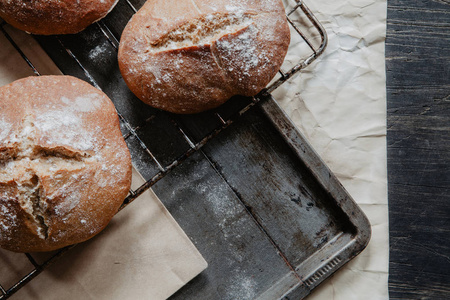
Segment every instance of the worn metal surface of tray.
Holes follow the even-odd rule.
[[[75,35],[36,38],[63,73],[76,76],[93,84],[111,97],[119,113],[123,134],[130,149],[134,165],[147,181],[126,199],[125,206],[151,186],[208,262],[209,268],[175,294],[172,299],[300,299],[309,294],[316,286],[363,250],[370,237],[370,226],[367,219],[342,186],[272,98],[270,92],[312,61],[323,51],[327,38],[305,5],[299,1],[286,1],[288,19],[293,28],[292,32],[304,38],[302,29],[313,27],[320,30],[316,34],[322,42],[317,48],[307,37],[303,40],[312,51],[303,60],[283,71],[270,87],[254,98],[235,97],[218,109],[195,115],[174,115],[157,110],[145,105],[128,90],[120,74],[117,64],[117,50],[120,34],[131,16],[143,4],[144,0],[121,0],[113,11],[102,21]],[[36,268],[14,286],[0,289],[0,300],[8,297],[42,271],[69,247],[41,265],[28,256]]]

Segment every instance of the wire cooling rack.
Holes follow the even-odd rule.
[[[267,95],[314,61],[323,51],[327,43],[327,37],[324,29],[306,5],[301,1],[286,1],[286,15],[291,28],[291,43],[303,44],[298,48],[290,49],[288,53],[300,49],[301,53],[296,53],[297,61],[293,63],[286,61],[281,68],[278,74],[268,87],[255,97],[248,98],[243,102],[241,97],[238,102],[232,99],[219,108],[202,114],[202,119],[207,119],[209,124],[215,125],[204,126],[195,122],[188,116],[179,116],[145,107],[145,115],[139,123],[130,119],[118,109],[122,132],[132,155],[133,164],[146,180],[144,184],[135,190],[130,191],[121,208],[125,207],[196,151],[200,149],[210,140],[231,124],[247,111],[259,103],[263,95]],[[56,252],[42,262],[38,262],[31,254],[25,252],[26,259],[31,265],[32,270],[7,288],[0,281],[0,299],[7,299],[24,286],[76,245],[72,245]],[[101,84],[96,81],[83,63],[83,57],[74,52],[68,44],[73,37],[58,36],[52,38],[72,61],[72,65],[76,66],[85,79],[98,88],[104,90]],[[107,18],[93,25],[86,30],[94,30],[101,33],[104,39],[117,51],[119,44],[119,35],[108,23]],[[8,32],[6,23],[0,19],[0,30],[7,39],[24,60],[35,75],[40,76],[40,72]],[[164,139],[165,134],[160,134],[158,124],[170,124],[170,142]],[[121,0],[118,5],[127,6],[135,13],[139,8],[129,0]],[[158,141],[150,144],[159,146],[151,146],[144,137],[153,135]],[[47,43],[46,38],[42,37],[35,37],[42,45]],[[176,150],[171,151],[166,148],[172,144],[176,144]],[[113,102],[120,101],[111,96]],[[174,137],[180,142],[173,142]]]

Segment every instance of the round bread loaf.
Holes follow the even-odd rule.
[[[254,96],[268,84],[278,71],[285,57],[290,41],[290,35],[282,0],[149,0],[131,19],[122,34],[119,51],[119,66],[124,79],[131,91],[144,102],[154,107],[176,113],[196,113],[219,106],[234,95]]]
[[[110,99],[102,92],[85,82],[70,76],[41,76],[22,79],[0,88],[0,247],[17,252],[49,251],[89,239],[102,230],[118,210],[129,190],[131,182],[131,161],[129,152],[120,131],[118,116]]]
[[[118,0],[25,0],[0,0],[0,17],[13,26],[19,29],[35,34],[45,35],[64,34],[73,34],[81,31],[91,24],[106,16],[114,7]]]

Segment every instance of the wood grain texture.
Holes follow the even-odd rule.
[[[393,0],[388,2],[388,22],[386,48],[388,118],[388,166],[390,230],[390,270],[389,287],[391,299],[450,299],[450,165],[450,118],[449,114],[450,94],[450,1],[415,1]]]

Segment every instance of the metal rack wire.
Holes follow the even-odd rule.
[[[176,116],[168,114],[171,123],[189,147],[184,152],[169,162],[160,161],[157,155],[151,151],[137,133],[143,127],[147,125],[160,114],[167,114],[163,112],[157,112],[146,119],[143,125],[131,125],[124,115],[119,114],[124,137],[126,141],[134,140],[142,152],[146,153],[156,167],[155,173],[148,177],[143,185],[135,190],[131,190],[120,209],[124,208],[136,199],[144,192],[180,164],[187,158],[200,149],[211,139],[229,126],[247,111],[259,103],[263,96],[273,91],[304,68],[312,63],[325,49],[327,42],[327,37],[324,29],[303,1],[291,0],[292,5],[287,6],[287,19],[292,29],[309,49],[296,64],[283,71],[286,67],[282,66],[276,79],[264,90],[258,95],[249,99],[244,106],[240,105],[224,114],[224,110],[214,110],[207,113],[216,120],[218,125],[202,136],[194,138],[187,131]],[[38,263],[32,255],[26,252],[25,256],[34,269],[10,287],[4,287],[0,281],[0,299],[7,299],[24,286],[76,245],[72,245],[58,251],[41,263]],[[0,20],[0,30],[28,65],[35,75],[41,75],[35,66],[5,29],[6,23]],[[118,39],[104,22],[101,21],[92,26],[97,26],[112,46],[117,50],[119,43]],[[66,50],[69,56],[73,59],[93,85],[100,89],[100,86],[79,61],[76,55],[59,41]],[[315,35],[320,39],[315,44],[304,30],[313,30]],[[124,1],[134,12],[138,11],[129,0]],[[300,19],[295,19],[294,15],[300,16]]]

